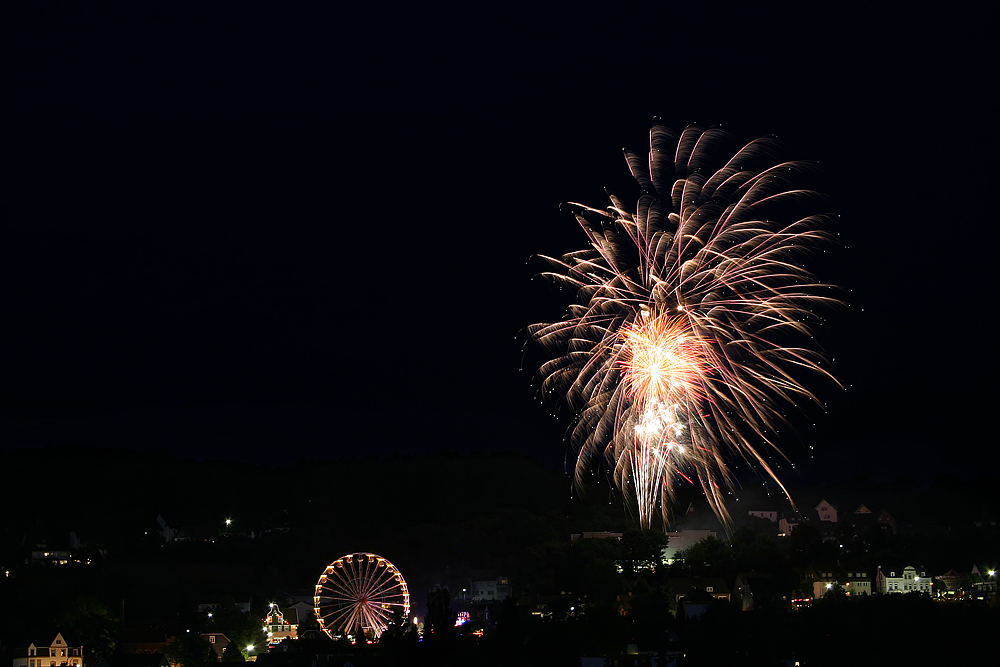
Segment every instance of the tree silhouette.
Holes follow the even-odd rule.
[[[164,654],[172,665],[179,665],[183,667],[205,667],[216,662],[216,657],[211,645],[206,639],[195,633],[185,633],[169,639],[164,648]]]
[[[456,614],[450,605],[450,591],[446,588],[437,587],[428,593],[427,612],[425,624],[425,637],[433,637],[437,639],[455,635],[455,624]]]
[[[109,655],[114,652],[117,644],[118,619],[101,600],[93,596],[80,596],[70,601],[55,617],[56,625],[64,631],[70,631],[79,638],[84,647],[88,663],[99,654]]]

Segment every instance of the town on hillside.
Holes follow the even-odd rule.
[[[83,493],[70,504],[42,496],[6,522],[0,545],[0,596],[10,614],[0,633],[0,659],[12,667],[204,667],[219,662],[261,662],[279,667],[358,667],[401,664],[564,665],[773,664],[866,664],[953,657],[989,663],[998,656],[992,629],[998,626],[997,572],[1000,556],[995,479],[942,478],[925,487],[909,480],[853,482],[792,490],[795,503],[766,486],[734,491],[729,504],[731,521],[720,521],[696,492],[680,495],[669,526],[640,531],[606,480],[596,475],[583,496],[566,494],[567,477],[526,458],[489,456],[408,458],[312,464],[309,470],[184,463],[153,457],[142,459],[150,472],[143,480],[119,478],[107,459],[74,468],[103,492]],[[390,486],[410,480],[422,502],[407,504],[372,495],[370,504],[341,508],[327,498],[360,498],[375,469]],[[4,466],[4,488],[15,491],[30,477]],[[306,472],[324,478],[324,484],[301,484]],[[165,494],[171,483],[196,494]],[[914,628],[932,628],[934,636],[913,635]]]

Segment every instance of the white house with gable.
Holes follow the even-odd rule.
[[[919,592],[929,594],[931,590],[931,580],[923,570],[919,570],[913,566],[906,566],[895,570],[893,565],[887,568],[879,566],[876,576],[876,593],[881,594],[889,594]]]
[[[49,645],[32,643],[26,648],[15,649],[13,658],[12,667],[82,667],[83,661],[83,646],[70,646],[61,633],[58,633]]]

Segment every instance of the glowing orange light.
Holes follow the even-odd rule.
[[[704,380],[708,370],[705,346],[692,335],[686,319],[662,315],[634,321],[625,326],[620,334],[623,339],[622,362],[625,383],[628,395],[634,399],[671,404],[680,396],[698,400],[704,397]]]

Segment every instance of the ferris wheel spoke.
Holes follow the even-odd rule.
[[[336,597],[355,598],[359,596],[359,586],[355,580],[349,581],[329,581],[324,588],[330,591],[332,597]]]
[[[358,602],[352,609],[352,613],[354,618],[357,623],[363,624],[366,617],[367,609],[367,604]]]
[[[381,634],[384,630],[386,626],[374,615],[373,615],[369,609],[364,612],[364,618],[363,627],[371,629],[378,634]]]
[[[394,582],[391,573],[387,571],[379,572],[379,575],[373,583],[374,586],[380,589],[385,588],[389,588]]]
[[[358,592],[359,597],[369,598],[376,594],[379,589],[376,583],[371,581],[366,581],[359,587]]]
[[[323,617],[324,623],[324,627],[328,626],[332,628],[337,628],[341,627],[344,621],[351,613],[351,608],[344,608],[333,611],[325,616]]]
[[[366,613],[369,619],[370,623],[373,627],[377,626],[382,629],[388,626],[392,621],[392,616],[388,612],[379,605],[369,604]]]
[[[370,609],[373,617],[376,621],[379,624],[384,628],[391,624],[393,622],[393,618],[391,611],[380,606],[372,606]]]

